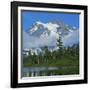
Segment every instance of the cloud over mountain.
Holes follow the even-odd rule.
[[[75,28],[71,27],[67,26],[69,25],[64,24],[61,22],[52,22],[44,23],[39,21],[35,23],[32,27],[32,28],[29,29],[28,32],[23,31],[23,49],[27,48],[31,48],[42,47],[47,45],[48,46],[56,46],[56,43],[60,33],[60,36],[61,34],[63,45],[66,46],[70,46],[74,44],[79,42],[79,30],[78,30],[74,27]]]

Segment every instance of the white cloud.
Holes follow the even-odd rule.
[[[49,31],[52,31],[57,32],[57,27],[58,29],[59,25],[51,23],[51,22],[44,24],[46,28],[48,28]]]
[[[23,48],[30,48],[41,47],[46,45],[51,46],[56,46],[56,43],[57,41],[54,35],[51,35],[46,38],[39,38],[31,36],[30,37],[27,33],[23,32]],[[73,45],[74,43],[78,43],[79,41],[79,32],[77,29],[76,31],[72,32],[68,35],[66,35],[66,36],[62,38],[63,44],[64,46]]]
[[[31,36],[29,36],[24,30],[23,33],[23,48],[29,48],[40,47],[48,45],[48,46],[52,46],[56,45],[56,38],[52,37],[54,36],[49,36],[46,38],[39,38]]]
[[[64,46],[69,46],[75,44],[73,43],[78,43],[79,41],[79,30],[74,30],[76,31],[71,32],[67,35],[62,38],[62,39]]]
[[[43,28],[44,29],[46,30],[46,32],[44,31],[43,34],[42,33],[40,37],[34,36],[29,35],[29,34],[24,31],[23,32],[23,46],[24,50],[26,48],[32,48],[46,46],[46,45],[49,46],[56,46],[57,39],[59,36],[57,32],[57,27],[58,29],[59,25],[54,23],[48,22],[50,23],[45,23],[45,24],[39,21],[38,21],[34,27],[29,31],[32,32],[32,33],[38,30],[39,26],[37,25],[41,25]],[[69,30],[70,31],[69,34],[65,35],[62,39],[63,44],[64,46],[73,45],[74,43],[78,43],[79,41],[79,30],[73,30],[75,31]],[[47,32],[48,30],[49,31],[49,35],[48,32]]]
[[[59,25],[54,23],[48,22],[50,23],[43,23],[39,21],[36,22],[37,25],[33,27],[33,28],[29,31],[33,33],[34,32],[37,30],[38,30],[39,26],[38,28],[39,25],[43,26],[43,28],[48,30],[49,31],[55,31],[56,33],[58,26],[59,28]]]

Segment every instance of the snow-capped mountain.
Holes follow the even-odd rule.
[[[30,49],[35,48],[39,51],[41,51],[41,50],[40,48],[44,46],[53,47],[55,48],[50,49],[50,51],[57,50],[57,44],[56,46],[57,40],[59,37],[59,35],[61,35],[62,41],[64,46],[72,46],[74,44],[79,43],[79,31],[76,27],[67,25],[67,24],[62,23],[64,22],[57,21],[53,21],[46,23],[40,22],[42,21],[37,21],[30,29],[29,28],[27,32],[25,31],[23,31],[23,49],[27,48]],[[35,51],[34,49],[31,51]],[[37,49],[38,48],[40,49]]]
[[[42,37],[40,38],[45,37],[46,37],[50,35],[50,33],[54,33],[57,37],[58,35],[58,33],[62,35],[62,36],[66,35],[70,32],[74,32],[72,31],[76,29],[75,27],[71,27],[67,25],[62,22],[54,22],[56,21],[45,23],[39,21],[37,22],[32,26],[30,30],[28,30],[29,35],[31,36]]]

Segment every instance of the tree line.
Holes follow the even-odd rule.
[[[79,59],[79,44],[75,44],[72,46],[64,47],[61,39],[61,35],[59,35],[59,38],[57,40],[57,44],[58,50],[51,52],[48,47],[49,46],[45,46],[43,49],[43,52],[40,52],[37,56],[34,52],[32,56],[31,51],[29,51],[29,56],[25,57],[23,57],[23,64],[25,64],[26,66],[29,65],[27,66],[32,65],[38,64],[39,65],[45,64],[48,65],[53,63],[53,65],[55,61],[56,62],[60,60],[64,60],[66,58],[74,60]]]

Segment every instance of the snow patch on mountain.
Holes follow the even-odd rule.
[[[50,36],[46,38],[41,38],[30,36],[24,31],[23,32],[23,49],[28,48],[34,48],[46,46],[56,46],[56,39],[52,36]]]
[[[48,31],[55,31],[56,32],[58,27],[60,26],[58,24],[54,24],[51,22],[47,23],[43,23],[39,21],[38,20],[37,25],[43,25],[44,28],[47,28]]]
[[[76,27],[70,27],[69,25],[65,24],[64,24],[60,22],[56,23],[58,22],[52,22],[44,23],[40,21],[37,21],[32,27],[32,28],[28,30],[28,32],[23,31],[23,49],[27,48],[31,49],[34,48],[38,48],[46,46],[52,47],[53,46],[54,48],[49,50],[52,50],[50,51],[56,50],[58,49],[56,44],[57,42],[57,38],[58,40],[59,35],[61,35],[62,41],[64,46],[72,46],[74,44],[79,43],[79,30],[76,29]]]

